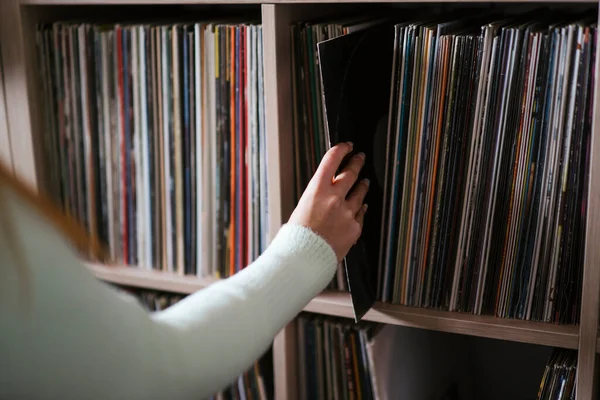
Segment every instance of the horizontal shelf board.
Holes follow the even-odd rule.
[[[68,5],[72,6],[77,5],[130,5],[183,5],[212,4],[220,4],[224,5],[231,4],[254,4],[273,3],[260,0],[227,0],[223,1],[213,0],[135,0],[20,0],[20,5]]]
[[[91,263],[86,263],[86,265],[98,279],[115,284],[152,290],[163,291],[184,294],[190,294],[196,291],[204,288],[215,282],[217,278],[201,278],[193,276],[183,276],[172,273],[149,270],[137,267],[117,266],[108,266]]]
[[[345,0],[341,1],[337,0],[224,0],[220,1],[216,0],[20,0],[20,4],[25,5],[147,5],[151,4],[164,5],[208,4],[289,4],[310,3],[315,4],[372,3],[564,3],[568,4],[579,3],[596,3],[596,0],[581,0],[571,2],[567,0],[497,0],[493,1],[485,0],[382,0]]]
[[[376,303],[374,307],[365,315],[364,320],[381,323],[475,336],[556,347],[577,349],[579,327],[499,318],[488,316],[481,316],[463,313],[448,312],[380,303]],[[92,263],[85,264],[98,279],[115,284],[132,287],[183,294],[190,294],[204,288],[217,281],[217,278],[201,278],[193,276],[183,276],[171,273],[134,267],[118,266],[108,266]],[[311,301],[304,309],[304,311],[339,317],[354,318],[350,297],[348,293],[324,292]],[[597,344],[597,352],[600,352],[600,337]]]
[[[377,303],[365,316],[363,320],[395,325],[482,337],[571,349],[577,349],[579,326],[564,326],[553,324],[500,318],[463,313],[439,311],[413,307],[400,306],[381,303]],[[318,296],[310,302],[305,311],[342,317],[353,318],[353,312],[349,293],[327,292]]]

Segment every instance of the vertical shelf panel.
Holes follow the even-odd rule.
[[[598,83],[598,79],[600,72],[600,54],[597,50],[595,64],[595,85],[593,119],[592,126],[588,202],[583,282],[582,292],[581,321],[579,337],[579,350],[577,372],[577,400],[587,400],[597,398],[598,389],[596,384],[597,380],[597,373],[596,364],[597,360],[596,347],[599,317],[600,299],[600,248],[598,244],[600,237],[600,140],[600,89]]]
[[[267,142],[267,159],[268,171],[267,176],[269,196],[269,232],[272,239],[284,221],[288,219],[293,209],[293,166],[291,162],[293,155],[291,87],[290,43],[290,18],[289,7],[272,5],[262,5],[264,76],[265,99]]]
[[[1,0],[0,5],[0,45],[2,52],[4,83],[4,87],[7,98],[6,104],[7,124],[10,130],[11,155],[18,156],[19,162],[14,165],[13,169],[17,177],[23,180],[37,190],[38,184],[34,142],[32,136],[32,124],[29,101],[35,94],[36,85],[27,80],[32,77],[27,68],[25,47],[30,33],[23,29],[21,11],[18,0]]]
[[[293,203],[293,173],[291,160],[293,155],[291,87],[290,42],[290,24],[291,16],[289,7],[272,5],[262,5],[265,105],[266,115],[267,149],[267,175],[269,198],[269,241],[274,237],[281,226],[291,215]],[[274,390],[276,399],[294,399],[296,392],[295,326],[291,322],[276,337],[273,346]]]
[[[269,200],[269,241],[274,237],[281,226],[287,221],[295,206],[294,190],[293,143],[293,109],[291,63],[291,25],[293,21],[325,13],[331,6],[322,5],[262,4],[262,11],[265,102],[266,115],[268,180]],[[273,348],[275,399],[295,399],[297,395],[296,332],[295,323],[291,322],[276,337]]]
[[[4,87],[4,78],[2,54],[2,47],[0,42],[0,162],[12,171],[13,167],[11,151],[10,138],[6,110],[6,99]]]
[[[293,142],[293,107],[291,61],[291,25],[294,20],[300,20],[323,14],[332,9],[331,5],[322,5],[264,4],[262,8],[265,101],[267,140],[267,159],[268,171],[267,175],[269,196],[269,231],[271,240],[284,222],[286,222],[293,211],[295,206],[294,190],[295,174],[293,162],[294,153]]]
[[[290,400],[296,400],[298,397],[298,383],[297,378],[298,372],[296,330],[296,326],[295,322],[290,322],[276,337],[273,346],[273,375],[275,394],[275,399]]]

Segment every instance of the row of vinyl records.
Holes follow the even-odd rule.
[[[371,172],[370,206],[363,236],[375,275],[372,279],[377,300],[397,304],[569,324],[579,323],[586,218],[597,35],[595,10],[578,15],[541,9],[513,16],[491,11],[431,16],[406,13],[389,23],[370,17],[297,23],[292,28],[296,190],[299,197],[334,132],[328,132],[322,64],[326,62],[318,43],[327,39],[328,46],[350,36],[371,36],[373,44],[380,47],[380,58],[353,61],[367,65],[361,68],[386,71],[382,106],[380,124],[356,139],[367,154],[367,167]],[[331,287],[347,291],[347,280],[341,267]],[[357,113],[347,116],[346,127],[368,116]],[[363,77],[373,86],[383,79],[374,73]],[[367,85],[347,79],[342,90],[350,93],[353,85]]]
[[[43,136],[46,189],[67,213],[81,222],[105,244],[114,262],[187,274],[223,277],[231,276],[257,257],[265,247],[268,214],[263,75],[262,26],[252,23],[219,21],[178,24],[103,25],[59,22],[38,25],[37,32],[38,63],[47,128]]]
[[[449,367],[443,353],[447,344],[439,345],[429,351],[424,341],[415,342],[416,336],[404,334],[398,336],[390,335],[391,329],[413,329],[361,323],[357,326],[347,320],[301,315],[298,319],[299,399],[407,399],[452,400],[512,398],[536,398],[540,400],[570,400],[575,398],[577,354],[574,350],[550,349],[543,358],[535,357],[542,363],[535,366],[533,374],[526,372],[527,377],[512,378],[503,371],[504,377],[497,381],[471,375],[468,371],[472,361],[463,347],[450,357],[463,359],[445,371],[439,368],[440,364]],[[511,382],[512,388],[501,390],[479,382]],[[393,347],[393,340],[410,342],[400,350]],[[510,360],[508,365],[513,374],[520,374],[518,367],[510,364],[515,362]],[[410,346],[421,346],[417,354],[411,354]],[[456,371],[458,364],[462,367],[464,371]],[[492,356],[493,362],[503,362]],[[437,336],[434,340],[440,341],[441,336]],[[479,385],[479,390],[472,390]]]
[[[370,191],[381,192],[383,206],[371,208],[365,226],[378,265],[377,297],[384,302],[562,323],[578,323],[581,289],[596,31],[588,18],[550,26],[554,17],[540,12],[532,16],[418,19],[398,24],[387,41],[394,42],[389,70],[388,134],[369,134],[381,143],[376,171]],[[39,26],[37,33],[40,71],[48,131],[43,136],[47,189],[63,207],[106,243],[114,261],[188,274],[230,276],[256,257],[265,248],[268,217],[261,26],[248,24],[100,25],[57,23]],[[299,195],[326,147],[316,44],[331,37],[359,34],[383,23],[381,19],[360,18],[313,24],[302,23],[292,26],[295,165]],[[347,283],[342,269],[333,285],[345,290]]]
[[[261,360],[257,360],[245,373],[241,375],[228,387],[210,397],[209,400],[266,400],[270,398],[270,392],[267,388]],[[134,294],[139,300],[143,307],[149,312],[161,311],[175,304],[183,298],[183,296],[151,291],[141,291],[133,292],[127,291],[131,294]]]

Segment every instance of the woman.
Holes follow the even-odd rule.
[[[85,242],[78,230],[5,173],[0,173],[0,323],[0,399],[195,399],[204,398],[229,384],[266,351],[276,334],[316,295],[324,289],[335,273],[337,262],[342,259],[360,236],[366,205],[362,204],[368,188],[368,181],[354,185],[364,162],[364,154],[354,155],[340,174],[336,175],[341,162],[352,150],[352,144],[339,144],[326,154],[288,223],[282,227],[267,250],[252,264],[234,276],[189,296],[165,311],[149,314],[136,302],[124,298],[109,286],[98,282],[85,268],[58,233],[66,233],[73,244],[80,245]]]

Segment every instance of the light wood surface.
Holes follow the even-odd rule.
[[[380,303],[376,303],[372,309],[364,316],[363,320],[395,325],[497,339],[565,348],[576,349],[578,344],[578,328],[574,326],[565,326],[545,323],[498,318],[489,316],[481,316],[463,313],[449,312],[402,306]],[[324,314],[349,318],[353,318],[352,302],[348,293],[323,293],[310,302],[304,310]]]
[[[295,206],[294,183],[295,170],[293,164],[293,121],[291,53],[290,49],[291,37],[290,27],[294,20],[309,18],[318,15],[324,15],[330,11],[330,7],[322,5],[318,7],[305,5],[300,7],[288,4],[265,4],[261,6],[262,12],[265,86],[266,120],[267,135],[269,202],[270,237],[273,237],[282,224],[288,220]],[[298,397],[296,330],[294,321],[281,331],[276,338],[273,350],[275,398],[293,400]]]
[[[577,400],[597,399],[598,384],[597,351],[597,338],[600,303],[600,191],[600,132],[600,86],[596,80],[591,141],[590,169],[586,234],[582,295],[581,322],[579,334],[577,389]],[[596,52],[595,75],[597,78],[600,73],[600,53]]]
[[[284,195],[290,191],[287,187],[292,184],[287,180],[281,178],[287,176],[280,170],[287,168],[287,161],[291,155],[291,147],[286,139],[291,133],[291,110],[289,93],[291,93],[289,80],[290,58],[285,52],[289,38],[289,25],[285,27],[286,17],[278,14],[280,9],[272,5],[264,5],[262,9],[264,70],[264,92],[271,94],[265,96],[266,123],[267,149],[267,169],[267,182],[269,194],[268,202],[269,214],[269,233],[272,239],[283,222],[287,220],[291,212],[290,208],[284,208],[283,205],[289,205],[289,200]]]
[[[295,400],[298,396],[297,366],[297,334],[295,321],[291,321],[276,337],[273,344],[273,362],[275,399]]]
[[[490,0],[421,0],[417,1],[413,0],[220,0],[222,1],[214,0],[20,0],[20,4],[27,5],[115,5],[127,4],[131,5],[140,4],[308,4],[306,3],[315,4],[371,3],[476,3],[490,3]],[[495,0],[494,3],[572,3],[596,3],[596,0],[582,0],[570,2],[563,0]]]
[[[393,305],[381,303],[377,303],[365,316],[363,320],[381,323],[498,339],[574,349],[578,347],[578,327],[536,322],[506,319],[493,317]],[[111,267],[88,263],[87,267],[101,280],[120,285],[185,294],[190,294],[202,289],[217,280],[212,278],[200,278],[193,276],[186,276],[134,267]],[[346,293],[324,292],[311,301],[304,309],[305,311],[340,317],[352,318],[353,314],[350,296]],[[594,347],[597,341],[594,336]]]
[[[183,294],[191,294],[208,286],[217,280],[213,278],[201,278],[193,276],[182,276],[171,273],[149,270],[137,267],[115,266],[108,266],[91,263],[86,263],[86,267],[100,280],[118,285]]]
[[[269,231],[271,239],[284,222],[288,219],[292,211],[290,207],[293,201],[291,197],[293,180],[287,179],[292,163],[292,122],[290,60],[289,48],[290,36],[290,16],[287,9],[272,5],[262,5],[264,75],[265,99],[267,142],[267,172],[269,196]],[[295,324],[291,322],[276,337],[273,346],[274,391],[276,399],[293,399],[297,392],[295,376],[296,366]]]
[[[34,97],[35,91],[28,80],[28,73],[25,60],[24,42],[27,35],[22,31],[22,20],[18,0],[0,0],[0,47],[2,51],[2,56],[4,79],[4,86],[7,100],[6,105],[6,120],[10,130],[11,155],[19,162],[14,162],[13,169],[16,176],[25,181],[32,187],[37,189],[39,183],[37,177],[34,146],[32,135],[31,117],[29,111],[29,99]]]

